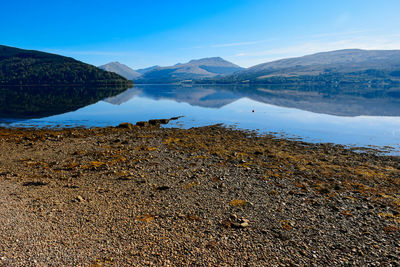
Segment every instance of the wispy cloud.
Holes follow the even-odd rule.
[[[61,54],[66,55],[77,55],[96,56],[123,56],[127,54],[123,52],[104,51],[90,50],[83,51],[69,50],[59,50],[49,49],[45,51],[47,51],[53,53]]]
[[[370,33],[378,31],[376,30],[354,30],[352,31],[338,32],[324,33],[311,35],[302,37],[302,39],[318,38],[331,37],[339,37],[352,36],[356,35]]]
[[[202,46],[198,46],[192,47],[196,49],[211,48],[217,48],[232,47],[236,47],[253,45],[271,42],[275,40],[273,39],[267,39],[267,40],[249,41],[243,42],[239,42],[225,43],[215,44]]]
[[[351,48],[370,49],[400,49],[400,34],[388,34],[390,35],[372,36],[361,36],[350,38],[343,38],[336,40],[320,40],[317,38],[310,40],[302,42],[303,41],[297,41],[289,45],[283,46],[276,48],[267,49],[259,51],[244,51],[239,53],[235,55],[236,57],[251,56],[257,56],[281,54],[288,54],[302,52],[310,52],[325,51],[337,49]],[[339,36],[339,34],[333,34],[330,36]]]
[[[315,42],[311,41],[302,43],[298,43],[295,45],[282,46],[282,47],[263,50],[260,51],[242,52],[233,56],[237,57],[258,57],[262,56],[285,55],[289,55],[303,53],[301,54],[306,54],[310,52],[315,52],[331,50],[338,49],[346,47],[350,43],[350,40],[340,40],[342,41],[330,42]]]

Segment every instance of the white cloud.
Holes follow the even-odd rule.
[[[54,53],[66,55],[75,55],[94,56],[122,56],[126,54],[123,52],[102,51],[90,50],[84,51],[66,50],[57,50],[52,49],[48,50],[45,50],[52,53]]]

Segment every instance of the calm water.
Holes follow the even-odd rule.
[[[71,101],[74,105],[65,103],[65,95],[62,100],[47,100],[53,105],[33,104],[37,113],[32,113],[27,103],[20,107],[21,100],[0,111],[0,126],[87,126],[115,126],[122,122],[135,122],[143,120],[181,116],[185,116],[165,127],[182,127],[186,128],[220,123],[238,128],[256,130],[262,133],[272,133],[314,142],[329,142],[355,146],[389,146],[400,152],[400,91],[396,88],[341,88],[289,87],[243,86],[211,86],[140,85],[119,94],[117,92],[100,94],[76,105],[77,100]],[[86,98],[81,92],[75,97]],[[39,99],[36,95],[31,99]],[[7,98],[2,99],[6,104]]]

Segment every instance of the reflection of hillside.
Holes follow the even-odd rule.
[[[178,102],[184,102],[196,106],[212,108],[220,108],[226,105],[231,103],[240,98],[241,97],[231,91],[220,88],[219,87],[215,88],[212,86],[195,86],[191,87],[173,86],[162,86],[162,88],[157,86],[147,87],[147,86],[142,89],[143,96],[150,97],[156,99],[167,99],[174,100]]]
[[[66,86],[62,87],[45,86],[41,87],[0,87],[0,121],[9,122],[19,119],[41,118],[73,111],[86,106],[97,102],[103,99],[120,93],[127,89],[123,87],[80,87]]]
[[[132,89],[127,90],[122,93],[115,96],[110,97],[103,100],[104,101],[114,105],[120,105],[128,101],[138,95],[140,92],[141,91],[136,88],[132,88]]]
[[[339,116],[400,116],[400,97],[396,97],[397,90],[385,88],[371,88],[367,87],[363,88],[328,88],[324,87],[320,88],[311,88],[307,87],[291,89],[272,88],[264,87],[254,87],[239,91],[247,97],[256,101],[283,107],[295,108],[308,111]]]
[[[187,103],[191,105],[212,108],[220,108],[235,101],[240,98],[235,92],[218,87],[214,88],[214,86],[198,86],[184,87],[177,85],[139,85],[117,96],[104,100],[107,102],[118,105],[128,101],[137,95],[157,100],[170,100]]]
[[[338,87],[314,86],[303,86],[299,87],[291,86],[275,86],[221,85],[195,85],[191,86],[169,85],[139,85],[123,94],[129,96],[131,90],[140,91],[140,95],[146,97],[158,100],[165,99],[188,103],[192,105],[213,108],[220,108],[241,98],[246,97],[259,102],[280,106],[299,109],[319,113],[341,116],[358,116],[362,115],[371,116],[400,116],[400,88],[387,88],[383,87],[375,88],[364,86],[351,85]]]

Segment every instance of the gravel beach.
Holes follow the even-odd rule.
[[[400,266],[400,158],[392,156],[379,156],[372,153],[357,153],[340,145],[308,143],[282,139],[214,126],[186,129],[163,128],[144,124],[140,127],[125,123],[119,127],[84,129],[0,129],[0,266]]]

